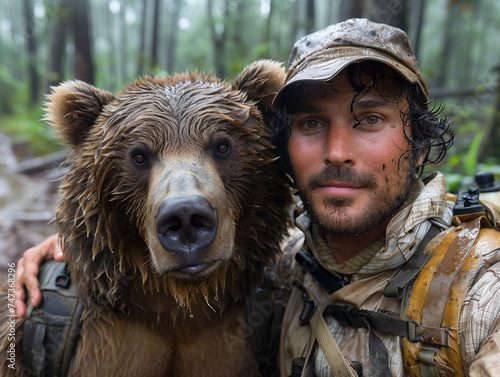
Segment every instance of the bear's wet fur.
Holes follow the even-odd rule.
[[[265,60],[248,65],[231,84],[198,72],[174,75],[168,78],[142,78],[115,95],[79,81],[68,81],[55,88],[48,98],[46,120],[54,126],[62,140],[68,145],[68,172],[61,186],[56,221],[72,279],[77,285],[84,304],[81,333],[69,374],[81,376],[258,376],[258,367],[251,348],[245,317],[245,300],[262,281],[266,268],[273,265],[291,222],[289,209],[292,202],[288,177],[277,169],[272,139],[271,100],[284,82],[283,68],[276,62]],[[17,375],[23,375],[21,365],[21,319],[17,326]]]

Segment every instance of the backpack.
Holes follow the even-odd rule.
[[[79,297],[76,285],[72,282],[65,262],[57,262],[53,260],[48,260],[41,265],[39,274],[40,288],[43,299],[40,305],[36,308],[29,302],[22,337],[24,368],[28,376],[55,377],[62,377],[67,375],[76,347],[80,334],[83,305]],[[267,377],[277,375],[277,364],[276,360],[282,319],[286,304],[286,293],[272,270],[268,270],[265,275],[264,282],[256,288],[246,299],[246,318],[248,326],[247,339],[251,345],[262,375]],[[28,303],[28,295],[26,290],[26,295]]]
[[[369,329],[369,340],[371,360],[376,376],[390,376],[387,351],[373,329],[398,336],[403,337],[403,353],[404,367],[411,377],[465,376],[459,347],[458,330],[461,308],[468,290],[489,266],[500,260],[500,255],[486,259],[486,255],[500,248],[500,222],[496,221],[494,211],[479,203],[476,191],[470,190],[454,198],[456,202],[453,219],[453,226],[431,252],[425,253],[426,246],[441,231],[433,225],[422,241],[414,254],[385,289],[384,293],[385,297],[395,297],[403,300],[404,318],[396,318],[380,312],[355,308],[347,305],[329,305],[322,309],[322,316],[330,315],[342,325]],[[324,269],[307,250],[301,249],[295,257],[301,266],[315,277],[316,281],[326,289],[330,294],[342,287],[344,283]],[[311,323],[317,340],[320,328],[310,322],[318,308],[311,298],[304,297],[304,306],[300,319],[303,325]],[[302,363],[306,369],[310,369],[311,353]],[[359,375],[362,375],[362,365],[352,365]],[[328,361],[327,351],[323,350]],[[297,376],[309,374],[297,373]]]
[[[72,357],[74,353],[80,332],[80,321],[83,310],[83,305],[78,295],[76,285],[72,283],[66,263],[49,260],[40,267],[39,280],[43,299],[40,305],[35,308],[30,302],[27,306],[27,311],[24,323],[22,339],[23,355],[23,362],[27,376],[63,376],[67,375]]]
[[[491,264],[500,260],[500,255],[493,259],[485,260],[485,256],[496,248],[500,248],[500,233],[489,220],[485,212],[458,216],[453,217],[454,227],[433,251],[425,265],[413,284],[412,292],[404,299],[407,303],[407,318],[421,324],[418,330],[421,342],[412,342],[405,338],[403,345],[405,368],[412,377],[429,376],[465,376],[459,347],[458,328],[461,309],[466,295],[471,286]],[[489,244],[491,248],[483,246]],[[432,280],[429,285],[429,276]]]

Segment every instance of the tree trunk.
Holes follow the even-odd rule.
[[[146,36],[147,14],[147,0],[142,1],[143,6],[142,13],[142,17],[140,31],[140,44],[138,58],[138,62],[137,75],[140,76],[144,74],[144,68],[146,60]]]
[[[24,46],[15,45],[13,42],[11,47],[12,55],[2,54],[2,64],[8,67],[16,79],[21,79],[25,74],[24,67],[17,63],[23,59],[24,59]],[[2,9],[5,18],[12,20],[15,20],[23,17],[22,13],[25,5],[21,2],[8,1]],[[23,35],[24,31],[24,26],[22,22],[12,22],[10,30],[8,34],[4,35],[8,40],[14,42],[17,38],[18,35]]]
[[[178,36],[179,26],[178,21],[181,10],[182,2],[181,0],[175,0],[170,4],[169,11],[170,15],[169,28],[169,33],[166,46],[168,47],[166,52],[167,56],[166,69],[169,74],[175,71],[176,55],[177,40]]]
[[[290,41],[289,46],[293,46],[298,39],[303,36],[303,34],[300,27],[300,21],[301,9],[300,4],[301,6],[301,0],[296,0],[293,2],[292,15],[291,28],[290,37]]]
[[[223,30],[219,32],[217,31],[217,27],[213,10],[213,0],[207,0],[207,4],[209,21],[212,37],[214,56],[214,62],[215,70],[216,74],[220,77],[227,77],[226,53],[225,49],[226,45],[227,28],[224,26]],[[224,0],[224,20],[228,20],[229,6],[229,0]]]
[[[128,44],[128,29],[126,20],[125,7],[121,11],[121,15],[118,19],[119,28],[118,35],[119,44],[118,51],[121,69],[120,76],[121,81],[119,85],[121,89],[125,83],[128,82],[129,75],[128,74],[128,62],[129,62],[127,50]]]
[[[229,61],[234,64],[239,57],[246,57],[250,55],[249,49],[245,39],[248,28],[247,25],[248,18],[247,13],[247,0],[236,0],[236,13],[230,18],[232,23],[230,29],[232,33],[231,37],[229,38],[231,46],[231,58],[229,58]],[[230,70],[229,74],[230,73],[235,73]]]
[[[262,34],[261,47],[259,50],[259,58],[271,58],[270,53],[271,48],[270,47],[272,42],[271,35],[272,23],[273,19],[272,18],[274,6],[273,4],[273,0],[269,0],[269,12],[266,20],[264,26],[264,30]]]
[[[106,35],[108,40],[111,41],[108,55],[107,64],[107,74],[103,75],[102,80],[103,86],[108,89],[112,91],[118,89],[116,69],[117,65],[115,53],[115,43],[111,42],[113,40],[113,25],[114,17],[109,7],[108,2],[100,4],[101,8],[102,24],[103,29],[101,33]],[[104,64],[102,64],[102,69],[104,72]]]
[[[389,1],[385,0],[372,0],[369,14],[369,18],[373,21],[388,24],[402,29],[403,30],[408,31],[409,26],[408,19],[408,2],[404,0],[393,0]]]
[[[425,0],[419,0],[417,1],[416,2],[416,25],[414,31],[414,40],[412,44],[413,44],[414,52],[417,59],[419,58],[420,44],[422,33],[423,18],[425,7]]]
[[[154,5],[153,24],[152,37],[151,54],[150,69],[151,71],[158,66],[158,49],[159,45],[160,25],[160,8],[161,0],[155,0]]]
[[[306,5],[306,13],[305,28],[306,34],[309,34],[315,31],[315,1],[313,0],[307,0]]]
[[[437,65],[437,74],[434,82],[434,86],[439,87],[445,87],[450,70],[451,66],[450,65],[452,52],[454,48],[454,42],[453,31],[455,28],[456,21],[459,16],[459,10],[457,5],[450,5],[447,10],[445,26],[443,38],[443,47],[442,51],[441,56]]]
[[[325,25],[330,25],[335,22],[334,21],[333,13],[334,3],[333,1],[327,1],[326,8],[323,21]]]
[[[35,35],[35,28],[33,12],[33,5],[32,0],[24,0],[24,26],[25,38],[27,42],[28,64],[28,73],[30,86],[29,89],[29,101],[31,105],[34,105],[37,101],[39,97],[39,79],[36,66],[37,60],[37,45]]]
[[[365,15],[364,9],[365,11],[364,3],[366,2],[363,0],[343,0],[341,3],[341,18],[344,19],[362,17]]]
[[[45,92],[48,93],[50,86],[57,86],[64,78],[64,60],[66,49],[67,36],[69,29],[70,14],[71,10],[67,2],[61,2],[53,13],[53,17],[50,18],[50,40],[49,53],[47,67],[47,75],[45,88]]]
[[[88,0],[73,0],[73,15],[72,19],[73,25],[73,32],[75,51],[75,64],[74,68],[75,74],[75,78],[86,82],[92,84],[94,83],[94,71],[91,48],[90,37],[89,10],[89,4]]]
[[[496,90],[495,99],[491,121],[487,123],[484,130],[484,134],[478,153],[478,161],[484,161],[486,157],[492,157],[500,160],[500,64],[493,70],[496,71],[498,85]]]

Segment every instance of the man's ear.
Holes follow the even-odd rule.
[[[96,88],[91,85],[81,81],[76,80],[74,81],[67,81],[56,87],[52,87],[52,93],[47,97],[46,106],[46,114],[44,120],[48,121],[56,130],[63,141],[70,146],[79,146],[87,137],[88,133],[105,106],[115,98],[112,93]]]
[[[271,114],[271,107],[272,101],[277,93],[282,87],[285,81],[285,71],[281,63],[270,60],[259,60],[245,67],[241,73],[234,79],[231,85],[231,90],[239,90],[245,92],[249,100],[255,101],[259,109],[265,118],[270,118]]]
[[[423,154],[417,159],[416,163],[416,167],[419,168],[421,167],[428,156],[430,151],[430,150],[428,147]]]

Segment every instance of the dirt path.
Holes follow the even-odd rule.
[[[16,263],[24,251],[31,246],[41,241],[54,232],[54,226],[50,222],[53,217],[55,206],[55,198],[57,191],[59,179],[63,171],[62,169],[49,167],[49,164],[40,163],[40,160],[26,161],[18,161],[11,140],[0,134],[0,180],[0,269],[3,273],[10,262]]]

